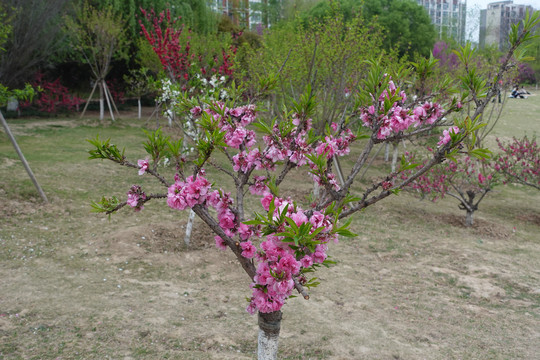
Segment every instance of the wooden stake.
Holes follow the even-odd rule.
[[[109,97],[115,111],[119,119],[120,115],[120,114],[116,106],[112,95],[109,88],[108,89],[108,84],[107,86],[105,80],[104,82],[104,86],[106,90],[106,92],[109,96]]]
[[[95,91],[96,87],[98,83],[99,82],[96,82],[87,101],[85,105],[82,113],[80,117],[81,120],[87,109],[89,103],[92,98],[93,95]]]
[[[106,84],[104,80],[103,79],[102,84],[103,92],[109,109],[112,120],[115,121],[114,114],[111,106],[111,102],[109,98],[108,89]]]
[[[37,181],[30,167],[16,141],[3,115],[0,110],[0,120],[1,122],[17,153],[26,170],[38,192],[45,203],[48,203],[48,199],[40,186]]]

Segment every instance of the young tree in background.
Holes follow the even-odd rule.
[[[428,57],[436,38],[435,29],[428,14],[424,8],[412,0],[366,0],[361,2],[353,0],[341,0],[333,2],[322,1],[308,11],[304,21],[320,21],[331,12],[331,8],[337,4],[342,10],[346,21],[360,14],[367,23],[375,21],[385,29],[385,36],[383,42],[384,50],[397,49],[400,56],[406,55],[413,60],[416,53]]]
[[[540,150],[535,138],[530,140],[526,137],[520,139],[514,138],[510,143],[505,143],[498,139],[497,142],[502,153],[495,156],[493,165],[494,169],[502,175],[505,183],[516,183],[532,187],[540,190]]]
[[[114,117],[112,106],[114,105],[112,97],[106,83],[106,79],[111,67],[112,58],[121,58],[125,56],[124,52],[126,43],[126,39],[124,31],[124,23],[120,15],[116,14],[111,7],[103,9],[96,9],[85,2],[80,6],[74,18],[66,17],[66,30],[72,41],[74,47],[80,54],[83,62],[89,65],[94,79],[94,85],[88,100],[91,99],[97,86],[99,88],[100,120],[104,119],[104,103],[106,99],[113,121]],[[83,115],[88,105],[88,101],[81,116]]]
[[[0,12],[4,12],[4,19],[0,21],[0,26],[4,26],[4,21],[8,19],[11,32],[4,45],[5,52],[0,53],[0,82],[6,86],[14,88],[22,86],[34,77],[34,72],[41,66],[50,62],[52,56],[63,46],[61,29],[63,20],[62,16],[66,11],[69,0],[49,0],[45,1],[35,0],[3,0]]]

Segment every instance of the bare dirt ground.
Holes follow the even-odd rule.
[[[94,124],[81,123],[76,126],[39,126],[20,132],[22,146],[38,149],[41,154],[27,154],[52,204],[41,204],[4,137],[0,140],[0,359],[255,359],[257,320],[246,312],[246,297],[250,296],[249,280],[230,253],[216,250],[212,234],[198,221],[190,248],[183,244],[185,214],[167,209],[164,204],[150,203],[141,214],[125,210],[108,220],[105,216],[90,213],[89,201],[111,192],[122,196],[137,176],[116,184],[107,179],[126,174],[104,163],[86,161],[84,137],[96,135]],[[369,209],[354,219],[353,228],[358,237],[331,245],[330,254],[338,265],[317,272],[322,284],[310,292],[311,299],[292,298],[284,308],[279,358],[288,359],[536,359],[540,351],[540,194],[532,189],[502,186],[483,202],[473,229],[463,227],[464,215],[450,199],[437,204],[417,200],[406,194]],[[98,131],[125,133],[124,141],[139,135],[129,124]],[[289,192],[307,192],[300,173],[289,186]],[[68,157],[53,157],[60,151]]]

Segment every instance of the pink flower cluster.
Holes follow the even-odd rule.
[[[229,193],[224,193],[218,190],[211,190],[211,185],[205,177],[204,169],[202,170],[197,177],[190,176],[183,182],[177,174],[174,184],[170,186],[168,190],[167,203],[172,209],[183,210],[187,208],[192,208],[196,205],[201,205],[214,208],[217,212],[217,216],[219,224],[227,236],[235,236],[238,232],[241,238],[249,238],[252,234],[250,228],[244,225],[239,227],[235,213],[230,209],[233,202]],[[216,239],[216,246],[223,248],[224,241],[220,238],[220,240]]]
[[[458,134],[460,131],[459,127],[455,126],[453,126],[448,129],[443,131],[443,135],[440,137],[440,141],[438,143],[439,146],[442,146],[448,144],[451,140],[451,134]]]
[[[333,225],[331,219],[318,211],[306,213],[290,200],[278,198],[271,194],[266,184],[267,177],[254,175],[249,183],[249,189],[252,194],[262,196],[261,203],[266,212],[270,210],[270,204],[273,200],[275,208],[273,216],[275,222],[287,206],[287,216],[298,226],[309,223],[311,227],[310,232],[320,231],[312,240],[310,247],[304,245],[293,248],[285,241],[285,236],[268,235],[260,245],[254,245],[253,239],[260,238],[261,226],[249,226],[239,221],[229,194],[222,191],[213,190],[202,172],[195,177],[191,176],[182,181],[177,175],[175,183],[169,188],[168,201],[170,207],[181,210],[198,204],[215,209],[220,227],[228,237],[239,236],[242,256],[249,259],[255,258],[258,262],[256,275],[252,285],[253,293],[248,310],[251,314],[256,311],[267,312],[279,310],[294,288],[294,279],[303,284],[308,280],[302,274],[302,270],[322,263],[326,259],[327,243],[331,240],[337,241],[337,235],[332,233]],[[282,133],[283,127],[276,124],[272,129],[272,134],[263,137],[266,147],[262,150],[256,146],[255,132],[247,128],[256,118],[255,106],[251,105],[229,109],[222,103],[214,103],[219,111],[194,107],[190,111],[195,118],[205,112],[216,120],[220,129],[224,134],[224,140],[227,147],[238,150],[231,158],[233,170],[241,174],[251,174],[253,170],[273,170],[278,162],[288,160],[299,166],[308,165],[315,168],[306,155],[314,155],[323,156],[327,159],[348,154],[350,143],[357,138],[350,129],[338,129],[338,124],[332,124],[331,128],[335,135],[327,135],[323,142],[308,144],[306,139],[312,126],[311,120],[294,114],[286,131]],[[321,184],[329,183],[339,189],[334,175],[330,173],[325,175],[321,174],[322,180],[315,176]],[[215,240],[217,248],[225,250],[228,244],[222,237],[216,235]],[[282,233],[291,225],[285,222],[273,234]]]
[[[136,211],[140,211],[144,208],[143,204],[147,197],[145,193],[142,191],[141,187],[137,185],[133,185],[127,193],[128,197],[127,198],[127,204],[132,207]]]
[[[540,148],[535,140],[529,140],[526,136],[522,139],[518,139],[514,138],[513,141],[505,145],[497,138],[499,148],[502,150],[502,153],[496,157],[493,165],[495,170],[504,176],[504,182],[516,182],[533,187],[540,188]]]
[[[329,159],[333,156],[342,156],[348,154],[350,143],[357,138],[348,128],[338,132],[338,125],[333,122],[331,129],[340,136],[327,135],[315,149],[306,142],[308,132],[312,129],[312,119],[302,119],[299,114],[294,114],[290,122],[294,125],[286,134],[282,134],[278,123],[273,128],[273,134],[262,137],[267,147],[263,150],[254,147],[256,143],[256,136],[255,132],[246,128],[250,124],[256,119],[256,109],[254,105],[247,105],[231,109],[225,108],[224,104],[219,102],[214,104],[223,110],[223,115],[210,109],[203,109],[198,106],[189,110],[193,116],[199,116],[204,111],[218,120],[220,129],[225,133],[224,140],[228,147],[239,149],[238,153],[232,157],[234,172],[248,173],[254,170],[274,170],[276,163],[287,159],[298,166],[308,165],[308,159],[306,155],[315,153],[319,155],[324,154]]]
[[[442,115],[442,108],[438,103],[426,102],[422,105],[418,106],[413,109],[408,108],[405,104],[407,98],[404,92],[400,91],[398,95],[399,100],[394,102],[391,108],[385,112],[385,100],[389,100],[397,94],[398,89],[390,79],[388,89],[385,89],[376,101],[376,105],[372,105],[361,109],[360,118],[365,126],[377,131],[377,139],[384,139],[394,134],[405,131],[412,126],[416,127],[420,125],[428,124],[432,124]]]
[[[168,190],[167,201],[168,206],[174,209],[183,210],[188,207],[191,208],[198,204],[204,204],[209,196],[210,188],[210,184],[205,177],[201,174],[195,178],[191,176],[188,177],[184,183],[177,175],[174,184],[170,186]]]
[[[475,193],[481,193],[487,188],[493,187],[497,180],[489,167],[483,165],[481,161],[469,158],[470,157],[458,158],[458,162],[448,161],[438,166],[431,168],[428,172],[414,180],[409,186],[410,187],[424,196],[429,196],[434,201],[445,196],[451,189],[460,189],[461,192],[471,191]],[[409,162],[414,163],[415,161],[414,155],[408,153],[404,153]],[[406,171],[401,174],[401,179],[406,180],[413,171]],[[423,164],[418,167],[423,167]]]
[[[333,226],[331,220],[316,210],[309,218],[301,208],[293,205],[290,199],[285,200],[266,193],[261,202],[267,212],[273,199],[275,208],[274,213],[275,220],[287,207],[287,215],[298,226],[307,223],[311,224],[311,234],[321,227],[324,229],[313,239],[318,243],[315,247],[315,251],[311,251],[306,247],[292,248],[285,242],[283,236],[270,235],[260,244],[260,249],[255,255],[259,262],[254,282],[251,286],[253,293],[247,311],[253,314],[257,311],[265,313],[276,311],[280,309],[291,294],[295,286],[294,277],[300,284],[305,283],[306,279],[302,274],[302,270],[324,262],[327,257],[327,243],[331,240],[337,241],[337,236],[331,233]],[[241,243],[242,248],[250,248],[250,254],[256,250],[252,244]],[[288,224],[282,224],[276,233],[284,232]]]
[[[139,175],[143,175],[149,168],[149,161],[148,156],[147,158],[138,160],[139,171],[138,173]]]

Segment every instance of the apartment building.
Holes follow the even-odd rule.
[[[525,5],[513,4],[512,0],[489,3],[487,9],[481,10],[480,25],[479,44],[481,48],[492,45],[496,45],[499,50],[506,50],[509,46],[508,38],[512,24],[518,23],[524,19],[527,11],[532,13],[534,9],[531,5]]]
[[[455,39],[458,43],[463,44],[465,41],[466,29],[466,15],[467,5],[466,0],[417,0],[418,4],[423,6],[427,11],[436,29],[439,39],[446,36]]]

